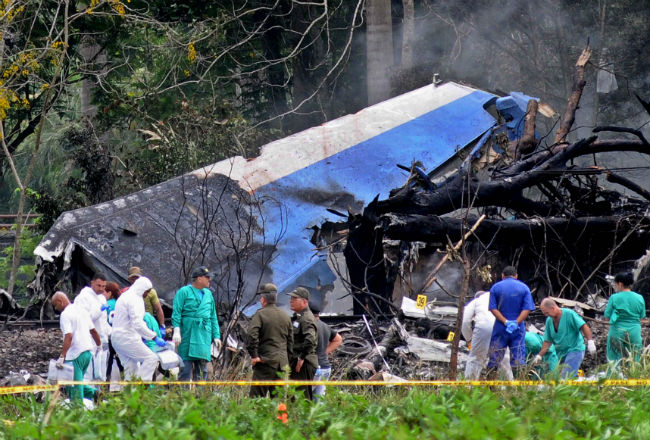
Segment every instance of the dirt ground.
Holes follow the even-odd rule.
[[[58,328],[46,329],[35,329],[23,329],[5,330],[0,333],[0,378],[4,377],[11,371],[17,372],[21,370],[26,370],[33,374],[47,375],[49,360],[58,358],[62,347],[62,337],[61,332]]]
[[[21,370],[26,370],[33,374],[47,375],[49,360],[58,358],[62,345],[62,335],[58,328],[43,329],[39,328],[5,330],[0,333],[0,378],[4,377],[11,371],[17,372]],[[598,365],[606,363],[606,337],[609,326],[591,321],[586,321],[592,329],[597,347],[597,358],[586,355],[582,367],[587,374],[595,369]],[[643,326],[643,333],[645,344],[649,341],[649,330],[647,326]]]

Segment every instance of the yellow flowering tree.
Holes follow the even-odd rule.
[[[93,0],[86,6],[80,2],[65,0],[48,1],[44,0],[0,0],[0,139],[5,163],[10,170],[18,195],[12,265],[8,282],[8,293],[13,294],[21,253],[21,242],[26,202],[34,172],[35,161],[42,143],[42,136],[50,112],[57,107],[78,76],[75,66],[79,65],[77,55],[71,51],[71,44],[78,44],[84,34],[83,21],[90,15],[96,12],[107,19],[125,17],[125,8],[119,0]],[[28,157],[22,170],[17,166],[16,157],[17,152]]]

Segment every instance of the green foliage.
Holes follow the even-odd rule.
[[[246,438],[267,439],[284,438],[293,439],[312,438],[335,439],[394,439],[421,438],[450,439],[518,439],[647,438],[650,434],[650,388],[558,387],[490,389],[484,388],[403,389],[357,390],[353,393],[331,387],[323,403],[315,404],[306,401],[293,390],[280,389],[282,397],[277,399],[248,399],[242,389],[201,389],[197,390],[131,387],[120,393],[108,396],[93,412],[56,406],[46,427],[41,422],[49,404],[36,402],[31,396],[20,397],[0,396],[0,439],[66,438],[225,439]],[[286,403],[289,420],[286,425],[277,419],[279,402]]]
[[[28,200],[32,208],[41,215],[38,222],[40,232],[46,232],[56,220],[62,212],[72,210],[111,199],[113,195],[113,181],[112,158],[105,147],[99,140],[92,127],[88,124],[78,125],[74,124],[63,133],[52,141],[60,151],[57,159],[59,168],[51,171],[47,179],[35,183],[40,184],[38,192],[30,189],[27,193]],[[47,167],[43,164],[41,168],[47,171]]]
[[[21,261],[33,261],[33,252],[43,236],[37,234],[24,227],[21,239]],[[13,246],[9,246],[0,251],[0,287],[7,289],[9,274],[12,266],[13,250]],[[18,269],[15,291],[20,292],[24,292],[28,283],[34,279],[36,266],[33,264],[21,264]]]

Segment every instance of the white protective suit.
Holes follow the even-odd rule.
[[[490,292],[481,291],[476,294],[475,298],[466,305],[464,309],[462,327],[462,334],[467,341],[471,341],[470,353],[465,368],[465,380],[478,380],[481,372],[488,360],[490,342],[495,319],[496,319],[489,309],[489,302]],[[505,376],[507,380],[513,380],[513,375],[509,360],[509,354],[507,352],[498,368]],[[472,331],[472,320],[474,323],[474,328]]]
[[[152,288],[152,283],[148,278],[140,276],[134,284],[117,299],[115,309],[111,342],[125,369],[125,376],[127,380],[136,377],[148,381],[152,379],[159,362],[158,358],[154,352],[146,346],[142,339],[150,340],[158,335],[147,327],[144,321],[145,310],[143,296],[144,292]]]

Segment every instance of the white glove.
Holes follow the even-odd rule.
[[[589,354],[591,355],[595,355],[596,353],[596,346],[593,340],[594,339],[591,339],[587,341],[587,349]]]
[[[56,365],[56,368],[61,369],[63,369],[65,360],[64,357],[59,357],[55,365]]]
[[[173,333],[172,341],[174,342],[175,346],[178,346],[181,342],[181,331],[179,327],[175,327]]]
[[[538,354],[533,358],[532,363],[534,365],[535,365],[542,361],[542,357]]]
[[[220,339],[216,338],[213,341],[211,349],[211,353],[212,357],[218,358],[219,357],[222,346],[222,342]]]

